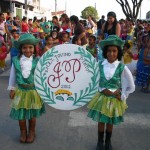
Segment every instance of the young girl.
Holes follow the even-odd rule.
[[[136,67],[136,62],[138,62],[133,59],[133,54],[131,50],[132,47],[131,42],[130,44],[128,40],[124,45],[123,50],[124,55],[123,56],[123,63],[127,66],[130,71],[131,71],[132,75],[135,75]]]
[[[80,40],[79,36],[75,35],[72,40],[72,44],[75,44],[81,46],[81,38]]]
[[[25,34],[21,35],[18,41],[19,49],[19,55],[13,58],[11,70],[10,75],[8,90],[10,90],[10,97],[12,100],[10,116],[11,118],[19,121],[20,131],[21,133],[20,138],[20,142],[26,143],[24,142],[26,142],[30,143],[34,141],[35,135],[36,118],[42,115],[45,111],[44,103],[43,102],[35,89],[34,82],[34,71],[38,61],[38,58],[35,57],[35,45],[38,44],[39,40],[34,37],[33,35],[29,34]],[[26,120],[28,120],[29,127],[28,130],[28,135],[27,132]],[[17,85],[17,88],[15,88],[15,81]]]
[[[44,53],[53,47],[53,39],[49,34],[48,37],[47,35],[45,39],[46,43],[46,44],[44,48]]]
[[[89,41],[87,47],[86,45],[86,50],[92,54],[94,58],[95,57],[96,59],[97,55],[96,42],[96,37],[94,35],[90,35],[92,36],[89,36],[89,40],[87,41]]]
[[[10,50],[9,48],[11,59],[11,65],[12,63],[12,58],[18,55],[18,51],[19,53],[17,46],[17,42],[20,36],[19,35],[18,31],[14,29],[11,31],[12,39],[11,37]]]
[[[59,40],[59,44],[65,44],[69,43],[69,39],[70,37],[69,32],[65,31],[61,32],[60,31]]]
[[[54,31],[51,31],[50,35],[53,39],[53,46],[55,46],[59,44],[59,40],[58,36],[59,34],[57,30],[52,30]]]
[[[6,66],[6,64],[5,60],[7,56],[8,49],[6,43],[5,44],[4,39],[0,34],[0,67],[2,71],[4,71]]]
[[[97,149],[95,150],[103,150],[103,140],[105,128],[105,124],[106,126],[105,150],[112,150],[111,141],[111,137],[113,129],[113,125],[119,124],[119,123],[123,122],[123,115],[127,106],[125,101],[129,94],[133,92],[135,89],[135,87],[132,75],[128,68],[122,64],[120,62],[122,55],[122,49],[124,42],[118,36],[114,35],[110,35],[107,39],[101,41],[100,44],[103,51],[103,55],[105,59],[104,61],[99,63],[100,72],[99,91],[93,98],[90,102],[88,106],[90,110],[88,114],[88,117],[92,118],[94,121],[98,122],[98,138]]]

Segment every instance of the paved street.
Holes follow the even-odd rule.
[[[18,142],[19,136],[19,131],[18,122],[13,120],[9,118],[10,106],[9,106],[11,101],[8,96],[7,85],[8,87],[9,69],[9,61],[7,61],[8,67],[4,73],[0,72],[0,134],[0,150],[35,150],[33,149],[40,150],[95,150],[97,139],[97,124],[89,119],[87,116],[88,108],[87,110],[86,106],[73,111],[62,111],[54,109],[46,104],[47,113],[37,120],[36,134],[36,138],[34,143],[30,144],[22,144]],[[125,114],[125,122],[119,126],[115,126],[114,131],[112,137],[112,143],[114,150],[150,150],[150,145],[149,147],[150,139],[150,94],[141,93],[139,89],[135,89],[137,90],[127,99],[128,108]]]

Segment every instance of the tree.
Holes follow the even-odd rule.
[[[87,19],[89,15],[90,15],[96,19],[100,18],[98,17],[98,13],[96,9],[94,7],[90,6],[86,7],[81,13],[82,17],[81,15],[81,18],[86,19]]]
[[[140,8],[143,0],[138,0],[140,1],[136,0],[130,0],[132,2],[128,2],[130,1],[128,0],[116,0],[120,5],[122,8],[123,12],[127,18],[128,19],[132,19],[134,21],[137,19]],[[132,3],[132,9],[130,3],[133,2]]]

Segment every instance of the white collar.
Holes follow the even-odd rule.
[[[22,55],[21,58],[21,60],[27,61],[25,60],[29,61],[32,61],[33,57],[34,56],[30,56],[29,58],[24,55]]]
[[[111,65],[112,65],[116,67],[117,67],[120,62],[117,60],[112,63],[109,63],[107,59],[105,59],[102,63],[102,65],[108,65],[106,64]]]

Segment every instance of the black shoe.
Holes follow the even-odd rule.
[[[106,141],[105,146],[105,150],[114,150],[112,148],[111,141]]]
[[[104,150],[103,141],[98,141],[97,145],[96,150]]]
[[[97,145],[96,150],[104,150],[103,142],[104,132],[98,132],[98,141]]]

